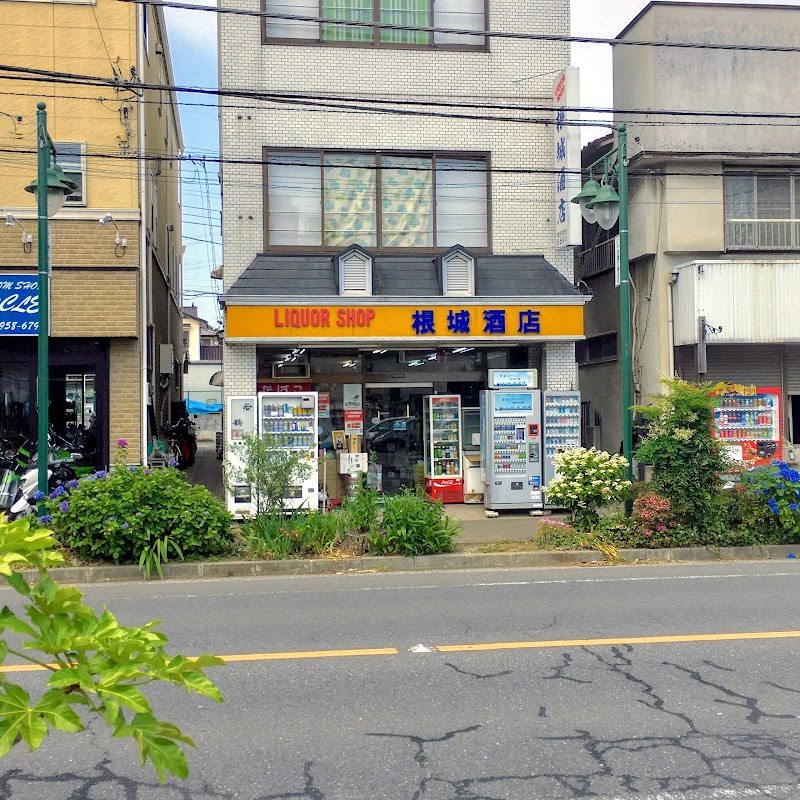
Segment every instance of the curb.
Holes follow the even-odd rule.
[[[598,551],[540,551],[509,553],[453,553],[415,557],[393,556],[366,556],[341,559],[291,559],[279,561],[190,562],[165,564],[163,570],[165,580],[192,580],[214,578],[324,574],[340,574],[375,570],[397,572],[526,567],[549,567],[607,563]],[[800,545],[767,545],[759,547],[640,549],[620,549],[621,564],[636,562],[671,562],[675,563],[750,560],[784,559],[797,550]],[[82,567],[55,567],[49,573],[61,582],[71,584],[145,581],[137,566],[131,565],[103,565]],[[30,583],[37,579],[36,570],[25,570],[21,573]],[[157,576],[149,580],[158,581]]]

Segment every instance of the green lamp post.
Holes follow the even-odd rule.
[[[48,220],[60,210],[67,196],[78,187],[68,179],[55,161],[55,149],[47,131],[46,104],[40,101],[37,105],[37,177],[24,189],[34,194],[37,203],[38,289],[38,301],[39,313],[38,338],[37,447],[38,490],[46,496],[48,489],[48,474],[49,448],[48,444],[49,412],[49,239]],[[44,185],[47,191],[39,190]],[[40,514],[45,509],[40,505]]]
[[[590,224],[596,223],[605,230],[609,230],[619,221],[620,287],[620,312],[621,366],[623,454],[628,461],[627,478],[632,479],[633,442],[632,437],[632,362],[631,339],[628,209],[627,130],[624,124],[617,127],[617,146],[589,166],[590,180],[585,183],[581,191],[572,201],[579,204],[583,218]],[[603,181],[600,185],[591,177],[596,169],[598,173],[601,167],[603,171]],[[616,176],[618,191],[610,184]]]

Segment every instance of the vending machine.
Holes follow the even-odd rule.
[[[245,483],[236,484],[235,477],[243,465],[237,444],[248,434],[269,437],[288,452],[300,452],[313,466],[308,475],[293,488],[283,504],[285,509],[316,509],[319,503],[316,461],[318,445],[318,400],[316,392],[291,393],[263,392],[255,396],[229,398],[227,423],[228,457],[227,473],[229,477],[227,490],[228,498],[228,509],[237,517],[255,514],[258,507],[258,498],[254,489]]]
[[[543,429],[545,506],[546,504],[546,488],[557,475],[555,460],[557,454],[581,447],[581,421],[580,416],[581,406],[580,393],[576,391],[551,391],[543,391]]]
[[[487,510],[519,509],[541,509],[543,505],[542,482],[543,478],[541,444],[541,392],[537,390],[513,389],[494,389],[480,392],[482,464],[484,490],[484,504]]]
[[[782,459],[782,424],[781,391],[779,387],[761,387],[732,384],[718,386],[714,393],[719,401],[714,413],[714,436],[720,440],[733,463],[740,462],[748,468],[767,464],[774,459]]]
[[[226,422],[226,443],[224,468],[228,511],[238,518],[255,514],[256,510],[256,498],[250,486],[242,478],[240,473],[244,468],[244,462],[241,452],[244,436],[254,436],[257,431],[256,397],[252,396],[233,396],[228,398]]]
[[[463,473],[461,415],[461,399],[459,395],[431,395],[423,398],[424,455],[425,471],[425,491],[431,498],[440,500],[445,503],[463,503]]]

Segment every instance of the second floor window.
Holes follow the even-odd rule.
[[[68,179],[75,183],[77,187],[71,194],[66,196],[65,204],[74,205],[86,205],[86,194],[83,146],[79,143],[72,143],[60,142],[55,144],[57,156],[56,160]]]
[[[287,247],[341,249],[356,244],[369,249],[388,250],[399,248],[440,249],[459,244],[468,248],[488,248],[488,174],[486,156],[454,156],[450,154],[402,154],[347,152],[307,152],[266,150],[266,243],[268,247]]]
[[[800,172],[785,172],[772,171],[752,174],[728,173],[724,176],[725,202],[725,233],[726,249],[739,249],[788,250],[800,249]]]
[[[300,40],[313,40],[325,43],[346,43],[368,45],[463,46],[470,47],[484,47],[485,39],[480,33],[471,34],[451,33],[413,29],[431,28],[463,30],[481,32],[485,29],[485,0],[264,0],[267,14],[290,15],[319,18],[322,22],[278,19],[267,17],[265,29],[267,39]],[[343,25],[323,20],[332,20],[362,23],[357,25]],[[397,25],[405,28],[386,28],[379,25]]]

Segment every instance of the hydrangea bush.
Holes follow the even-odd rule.
[[[631,485],[624,477],[629,462],[623,457],[592,448],[578,448],[556,455],[555,460],[557,476],[547,487],[547,503],[564,508],[569,514],[570,522],[577,531],[584,532],[591,530],[599,520],[598,509],[602,506],[619,502],[624,499]]]
[[[763,499],[791,543],[800,541],[800,473],[783,462],[776,460],[769,465],[752,469],[742,475],[742,480],[755,494]]]
[[[55,489],[44,501],[48,513],[39,522],[51,525],[59,541],[85,558],[142,563],[142,554],[171,551],[182,557],[202,557],[226,552],[232,542],[231,517],[222,503],[203,486],[190,484],[182,473],[171,467],[153,470],[125,464],[127,443],[120,439],[115,467],[110,472],[102,471]]]

